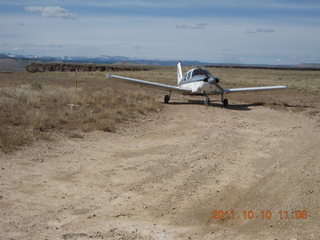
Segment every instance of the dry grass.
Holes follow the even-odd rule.
[[[134,91],[119,89],[113,84],[108,84],[103,74],[75,73],[53,73],[31,74],[22,73],[24,74],[1,74],[0,77],[1,86],[0,91],[0,122],[1,126],[0,133],[0,147],[3,152],[7,152],[33,140],[43,138],[48,138],[53,131],[62,130],[69,133],[73,136],[78,135],[71,131],[90,131],[94,130],[109,131],[115,131],[118,124],[135,116],[159,109],[162,106],[143,90],[136,89]],[[77,79],[77,88],[75,87]]]
[[[29,73],[0,74],[0,149],[5,152],[36,139],[49,137],[51,133],[57,130],[67,132],[72,136],[81,136],[76,131],[90,131],[94,130],[115,131],[119,123],[141,114],[161,108],[161,103],[163,96],[163,92],[156,90],[147,91],[139,87],[113,81],[107,81],[104,73],[68,72],[63,73],[53,72]],[[240,87],[271,85],[289,85],[289,90],[228,95],[229,103],[237,105],[240,101],[249,104],[262,104],[281,109],[289,109],[295,111],[307,111],[309,116],[319,116],[320,108],[318,104],[320,100],[320,71],[265,70],[249,69],[217,69],[211,68],[210,71],[220,78],[223,87]],[[176,83],[176,67],[164,67],[150,71],[118,72],[114,74],[175,85]],[[184,68],[184,73],[188,68]]]
[[[318,104],[320,101],[320,71],[307,71],[285,70],[275,70],[253,69],[213,69],[216,75],[220,77],[223,85],[227,87],[240,87],[278,85],[287,85],[288,89],[284,90],[249,93],[240,93],[228,96],[231,101],[239,101],[249,103],[260,103],[271,106],[275,108],[287,109],[291,109],[295,111],[299,109],[305,110],[310,109],[315,109],[319,108]]]

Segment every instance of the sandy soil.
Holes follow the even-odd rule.
[[[173,103],[165,107],[160,113],[149,115],[125,126],[117,133],[97,132],[86,134],[81,138],[58,137],[55,141],[45,142],[38,142],[17,152],[0,156],[0,239],[7,239],[218,239],[320,239],[320,160],[320,141],[319,120],[308,118],[303,114],[292,113],[288,111],[273,110],[263,106],[233,105],[226,109],[217,106],[209,107],[197,104],[183,104]],[[211,219],[214,210],[235,211],[235,218]],[[306,219],[296,219],[295,213],[297,211],[307,210]],[[256,217],[246,220],[242,212],[252,210]],[[272,219],[262,219],[262,211],[272,211]],[[288,211],[288,218],[280,219],[279,211]]]

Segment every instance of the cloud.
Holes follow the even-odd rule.
[[[142,46],[136,45],[138,46],[134,46],[133,49],[136,50],[141,50],[142,48]]]
[[[243,33],[248,34],[256,34],[257,32],[253,30],[247,30]]]
[[[50,6],[42,7],[32,6],[28,6],[30,7],[25,7],[25,10],[31,12],[40,12],[42,16],[49,17],[61,18],[66,19],[75,19],[76,17],[76,15],[70,12],[66,9],[58,6]]]
[[[277,30],[269,28],[268,28],[258,28],[254,30],[248,30],[245,32],[243,33],[247,34],[251,34],[264,33],[273,33]]]
[[[195,24],[191,24],[177,25],[176,28],[185,29],[204,29],[210,24],[204,23],[199,23]]]
[[[258,33],[271,33],[275,32],[275,29],[269,29],[257,28],[256,31]]]

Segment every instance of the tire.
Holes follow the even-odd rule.
[[[164,103],[168,104],[170,100],[170,96],[169,95],[165,95],[164,99]]]
[[[228,105],[228,99],[224,99],[223,102],[223,104],[226,108]]]

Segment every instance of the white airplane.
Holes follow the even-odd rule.
[[[224,98],[225,94],[238,92],[259,91],[282,89],[287,88],[287,86],[280,85],[276,86],[255,87],[243,88],[236,88],[226,89],[222,87],[219,83],[219,78],[218,78],[211,74],[208,70],[199,67],[189,70],[183,77],[180,61],[177,65],[177,86],[175,86],[159,83],[147,81],[120,76],[108,74],[106,75],[107,79],[115,79],[137,84],[160,88],[160,89],[167,90],[168,94],[164,96],[164,103],[169,103],[172,92],[178,92],[184,95],[189,95],[204,96],[204,102],[206,105],[210,105],[210,100],[209,95],[221,95],[221,101],[224,106],[228,106],[228,99]]]

